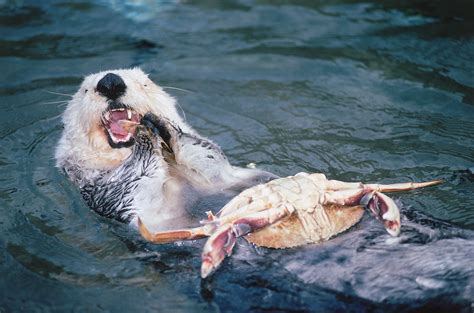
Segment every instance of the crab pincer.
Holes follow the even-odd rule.
[[[216,268],[220,265],[226,256],[230,256],[234,246],[238,237],[241,237],[264,228],[290,215],[294,212],[294,207],[290,204],[281,204],[276,207],[266,210],[238,218],[217,228],[207,241],[202,252],[201,278],[205,278],[214,272]]]
[[[400,214],[399,209],[393,200],[389,197],[380,192],[374,191],[375,192],[368,193],[362,198],[360,203],[367,209],[371,212],[374,217],[382,222],[386,230],[390,235],[394,236],[398,236],[400,233],[401,224],[400,223]]]

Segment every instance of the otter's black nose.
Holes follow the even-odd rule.
[[[98,82],[97,87],[97,91],[107,98],[112,100],[116,99],[125,93],[126,86],[124,82],[121,77],[117,75],[112,73],[108,73]]]

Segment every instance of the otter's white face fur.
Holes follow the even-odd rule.
[[[63,116],[64,130],[56,151],[57,166],[63,167],[65,162],[72,163],[89,170],[90,175],[94,175],[94,170],[105,170],[113,168],[121,164],[131,153],[130,145],[133,145],[134,136],[122,127],[121,120],[129,120],[138,122],[143,115],[148,112],[168,118],[188,132],[194,132],[185,124],[177,113],[175,100],[149,79],[147,75],[137,68],[106,71],[87,76],[79,89],[69,103]]]

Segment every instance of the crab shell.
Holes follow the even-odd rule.
[[[255,186],[244,191],[228,203],[217,215],[222,225],[227,220],[231,221],[240,215],[254,213],[274,207],[283,202],[291,202],[297,211],[277,222],[245,236],[246,240],[259,246],[274,248],[286,248],[324,241],[348,229],[360,221],[365,211],[363,205],[349,206],[330,204],[322,204],[325,191],[319,183],[327,179],[321,174],[314,174],[300,173],[295,176],[286,177],[272,181],[264,185]]]

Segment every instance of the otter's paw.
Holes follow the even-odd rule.
[[[134,148],[135,152],[140,153],[142,153],[146,151],[151,151],[155,150],[155,144],[154,135],[150,129],[141,125],[137,127],[137,133],[135,137],[135,143]]]
[[[169,119],[156,115],[152,113],[146,113],[142,118],[140,122],[141,124],[149,129],[156,135],[160,136],[167,145],[171,147],[171,141],[174,137],[180,135],[181,131],[178,126],[173,125]]]

